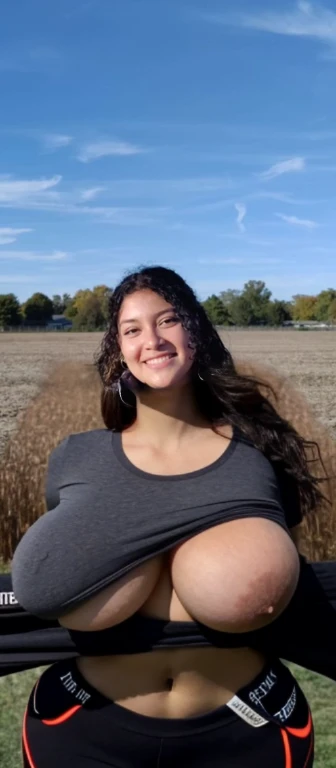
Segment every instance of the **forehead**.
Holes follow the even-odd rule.
[[[140,290],[125,297],[120,309],[119,316],[119,322],[121,322],[128,318],[133,319],[151,315],[167,310],[172,309],[172,305],[158,294],[150,290]]]

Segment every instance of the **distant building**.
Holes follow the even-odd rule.
[[[72,328],[72,321],[67,318],[63,315],[57,315],[57,314],[52,316],[52,319],[47,323],[46,328],[50,330],[64,330]]]

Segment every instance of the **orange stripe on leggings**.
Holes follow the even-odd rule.
[[[312,718],[310,713],[309,715],[308,722],[306,726],[303,728],[293,728],[287,727],[286,730],[287,732],[296,737],[304,739],[305,738],[309,735],[312,729]]]
[[[285,768],[292,768],[292,755],[288,736],[285,730],[281,729],[281,734],[283,742],[285,754]]]
[[[28,763],[30,767],[31,768],[36,768],[36,766],[32,758],[28,743],[27,734],[27,714],[28,708],[26,708],[23,721],[23,734],[22,732],[23,740],[23,744],[25,756],[27,757]]]
[[[51,726],[55,726],[63,723],[69,719],[80,709],[82,705],[76,705],[57,718],[51,720],[43,719],[40,721],[46,725]]]

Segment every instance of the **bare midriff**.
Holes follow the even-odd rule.
[[[160,650],[139,654],[96,657],[80,657],[77,661],[78,667],[85,678],[90,684],[104,695],[123,707],[145,716],[167,718],[182,718],[200,715],[224,705],[243,686],[251,682],[262,669],[265,663],[265,659],[262,654],[249,648],[222,649],[213,647]],[[173,621],[193,621],[184,609],[171,585],[168,561],[152,594],[140,610],[141,614]]]

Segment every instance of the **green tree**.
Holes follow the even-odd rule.
[[[255,319],[251,305],[243,294],[242,294],[233,300],[230,310],[230,317],[231,321],[234,325],[243,326],[247,326],[255,323]]]
[[[69,303],[64,312],[64,315],[69,319],[74,319],[81,310],[85,303],[88,298],[93,295],[91,289],[79,289]]]
[[[329,306],[328,311],[327,321],[335,325],[336,321],[336,296],[332,301]]]
[[[336,298],[336,290],[331,288],[321,291],[316,298],[315,313],[316,319],[322,322],[328,321],[329,315],[329,310],[330,306]]]
[[[94,287],[92,291],[93,295],[97,297],[100,303],[102,313],[104,318],[106,324],[108,320],[108,306],[110,297],[113,292],[112,288],[103,284]]]
[[[203,306],[210,320],[213,325],[225,325],[229,324],[229,313],[228,309],[224,306],[221,300],[218,296],[213,294],[209,297],[203,302]]]
[[[245,283],[241,297],[244,298],[244,303],[246,307],[248,307],[251,319],[249,324],[258,324],[267,323],[269,306],[272,293],[266,286],[264,282],[260,280],[251,280]]]
[[[62,315],[65,309],[65,305],[61,296],[57,294],[52,296],[53,310],[53,314],[55,314]]]
[[[108,317],[108,305],[109,299],[114,289],[102,284],[94,287],[93,290],[89,289],[81,289],[76,292],[72,299],[70,296],[64,310],[64,315],[69,319],[74,320],[79,314],[78,327],[83,325],[83,318],[85,318],[87,310],[87,302],[93,296],[99,303],[101,313],[103,320],[98,324],[103,327],[107,323]],[[97,303],[91,302],[88,306],[97,307]],[[84,319],[84,326],[86,322]]]
[[[317,296],[298,294],[293,297],[293,310],[292,312],[294,321],[312,321],[316,320],[316,310]]]
[[[4,327],[17,326],[22,323],[22,317],[19,300],[17,298],[12,292],[8,294],[0,294],[0,327]]]
[[[269,324],[275,326],[279,326],[283,323],[291,320],[291,312],[289,307],[288,302],[281,300],[274,300],[269,303],[267,314],[267,320]]]
[[[264,282],[259,280],[249,280],[244,286],[242,291],[231,289],[226,290],[220,294],[220,298],[229,313],[230,321],[236,325],[256,325],[268,322],[268,314],[271,296],[271,292],[266,286]]]
[[[51,299],[43,293],[37,292],[32,295],[23,305],[22,307],[26,325],[46,325],[48,321],[52,318],[53,312],[53,303]]]
[[[80,306],[76,314],[73,319],[73,330],[78,331],[85,331],[104,330],[106,323],[99,299],[92,292],[91,295],[86,296],[86,298],[81,298]]]
[[[62,315],[64,314],[66,309],[71,305],[73,301],[69,293],[64,293],[62,296],[57,294],[52,296],[53,308],[53,314],[57,314]]]

